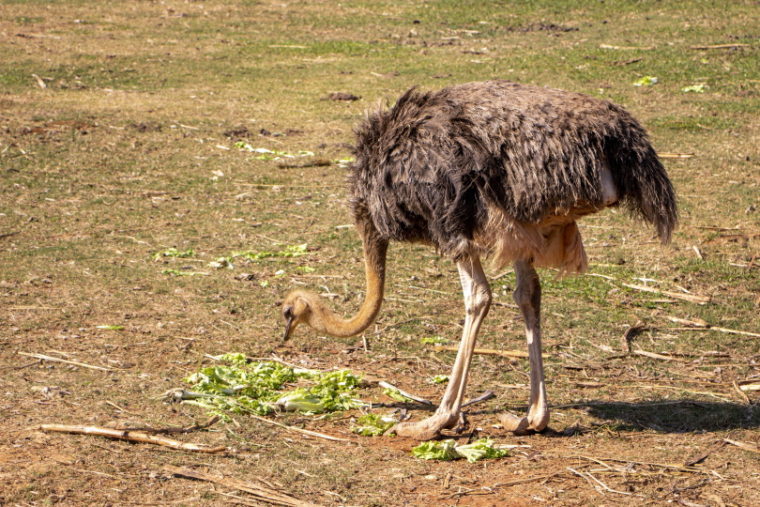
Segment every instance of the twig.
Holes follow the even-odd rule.
[[[213,416],[207,422],[200,424],[196,423],[187,427],[179,427],[155,428],[146,426],[142,427],[128,427],[114,428],[120,431],[125,431],[132,432],[136,431],[141,432],[165,434],[178,433],[187,433],[207,428],[213,425],[220,420],[220,416]]]
[[[185,443],[163,437],[148,434],[141,431],[132,431],[90,426],[65,425],[55,424],[43,424],[29,429],[31,429],[54,432],[94,435],[128,441],[153,444],[168,447],[175,449],[208,453],[217,453],[227,450],[226,446],[213,447],[209,447],[204,444]]]
[[[33,353],[17,352],[18,355],[54,362],[58,362],[82,367],[92,369],[103,371],[115,371],[113,368],[91,365],[75,361],[72,361],[54,357],[41,354]]]
[[[183,467],[177,467],[169,465],[165,465],[163,469],[170,474],[177,476],[210,482],[242,491],[253,495],[256,499],[276,505],[299,507],[316,506],[316,504],[305,502],[287,494],[269,487],[254,482],[214,475],[199,471]]]
[[[622,283],[623,286],[639,291],[660,294],[676,299],[680,299],[697,304],[703,305],[708,303],[711,299],[710,297],[697,295],[680,293],[658,289],[651,287],[632,284]]]
[[[672,464],[666,464],[651,462],[644,462],[625,459],[607,457],[603,458],[593,458],[581,455],[573,455],[567,456],[559,455],[560,457],[571,458],[579,458],[594,461],[600,460],[605,461],[610,461],[622,463],[630,463],[638,465],[650,466],[654,467],[674,469],[694,473],[707,473],[702,470],[691,468],[685,466]]]
[[[708,449],[707,451],[701,454],[694,458],[687,460],[684,464],[684,466],[689,467],[693,466],[702,462],[711,454],[725,446],[727,442],[724,439]]]
[[[685,362],[685,360],[678,358],[670,356],[663,355],[647,351],[641,349],[637,349],[632,351],[632,353],[638,355],[650,358],[659,360],[670,361]]]
[[[14,365],[12,365],[0,367],[0,370],[10,369],[14,369],[19,370],[27,368],[31,366],[37,365],[41,363],[41,359],[33,362],[18,366]]]
[[[493,355],[510,358],[528,358],[529,354],[523,351],[507,350],[486,349],[482,348],[477,348],[473,350],[473,354]],[[434,351],[452,351],[457,352],[459,347],[442,345],[434,345]],[[548,354],[544,353],[543,355],[545,358]]]
[[[587,477],[585,473],[578,471],[571,467],[567,467],[565,468],[574,474],[577,475],[587,481],[594,489],[596,491],[601,494],[604,494],[591,480]]]
[[[588,477],[589,477],[601,486],[604,490],[612,493],[624,495],[629,496],[642,496],[640,495],[636,495],[632,493],[628,492],[621,491],[613,489],[608,486],[589,472],[585,472]]]
[[[286,429],[286,430],[300,433],[332,441],[345,442],[352,443],[352,440],[346,439],[308,430],[286,425],[263,417],[252,414],[248,414],[247,417],[251,417],[257,420]]]
[[[552,478],[563,474],[565,472],[557,472],[552,474],[544,475],[521,479],[500,483],[494,484],[492,487],[493,489],[523,484],[538,481],[551,479]]]
[[[748,397],[740,387],[736,381],[735,380],[731,382],[734,389],[739,395],[742,400],[746,405],[750,405],[751,401]]]
[[[315,159],[301,162],[279,162],[276,164],[278,168],[299,168],[318,167],[322,167],[331,165],[333,163],[329,160],[323,159]]]
[[[643,47],[635,46],[620,46],[605,44],[600,44],[600,49],[621,50],[651,50],[655,48],[652,46]]]
[[[724,439],[724,442],[738,447],[745,450],[756,453],[760,453],[760,448],[754,445],[747,443],[733,440],[729,439]]]
[[[697,50],[725,49],[729,49],[745,47],[750,47],[750,44],[742,43],[734,43],[732,44],[727,44],[705,45],[700,45],[690,46],[690,49]]]
[[[760,391],[760,381],[754,380],[744,380],[746,381],[741,381],[737,383],[738,387],[741,391]]]
[[[379,381],[378,384],[379,386],[384,388],[398,391],[398,393],[405,397],[422,404],[431,406],[435,405],[431,401],[404,391],[393,385],[385,381]]]
[[[622,344],[626,352],[631,353],[633,352],[632,345],[634,339],[642,332],[649,328],[642,323],[641,321],[634,325],[629,327],[626,331],[623,336]]]
[[[724,438],[723,441],[727,443],[735,446],[746,451],[755,452],[760,454],[760,448],[755,445],[749,444],[746,442],[740,442],[737,440],[732,440],[728,438]]]
[[[463,408],[495,398],[496,396],[493,391],[488,390],[481,395],[475,398],[469,400],[465,402],[460,407]]]
[[[760,333],[756,333],[747,331],[719,327],[713,326],[707,322],[700,319],[696,320],[692,320],[684,319],[672,316],[667,316],[667,319],[673,322],[686,325],[695,328],[694,330],[712,330],[729,334],[737,334],[755,337],[760,337]]]
[[[684,153],[676,153],[662,152],[658,152],[658,157],[668,159],[685,159],[694,157],[694,154]]]
[[[644,59],[640,57],[638,58],[634,58],[622,61],[617,61],[612,63],[613,65],[620,66],[629,65],[634,63],[638,63]]]

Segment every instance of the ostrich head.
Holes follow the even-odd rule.
[[[300,323],[305,322],[311,325],[312,307],[312,297],[307,293],[300,291],[293,291],[287,295],[282,305],[282,314],[285,321],[285,332],[282,340],[288,340],[294,330]]]

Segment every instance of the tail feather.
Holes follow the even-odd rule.
[[[678,219],[676,199],[672,184],[654,149],[649,142],[643,129],[637,125],[631,125],[629,132],[622,136],[617,136],[607,144],[607,156],[610,163],[614,181],[621,196],[621,204],[632,213],[653,224],[663,244],[669,242]]]

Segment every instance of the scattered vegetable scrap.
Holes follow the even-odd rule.
[[[307,243],[296,245],[287,245],[284,249],[277,252],[265,251],[260,252],[244,251],[240,251],[232,252],[231,256],[227,259],[239,257],[251,261],[256,261],[267,258],[278,257],[296,257],[304,255],[307,253]]]
[[[440,336],[433,336],[429,337],[424,337],[420,339],[420,343],[423,344],[447,344],[448,340]]]
[[[183,258],[195,257],[195,253],[194,249],[180,250],[174,247],[173,247],[168,249],[158,252],[153,255],[153,260],[159,260],[166,257]]]
[[[400,402],[407,403],[415,400],[409,397],[402,394],[399,389],[387,387],[383,389],[383,394],[394,400]]]
[[[429,460],[453,460],[461,458],[467,459],[468,462],[473,463],[482,459],[496,459],[504,457],[509,454],[508,450],[495,447],[493,441],[487,438],[483,438],[469,444],[457,446],[454,440],[449,439],[441,441],[428,441],[423,443],[412,449],[412,455],[419,458]]]
[[[701,84],[690,85],[692,86],[687,86],[682,88],[681,91],[685,93],[704,93],[707,86],[703,83],[699,83]]]
[[[288,159],[315,156],[314,152],[302,150],[295,152],[291,152],[272,150],[265,148],[260,148],[254,147],[248,143],[241,141],[234,143],[235,147],[241,150],[259,154],[255,158],[259,160],[273,160],[275,161],[283,159]]]
[[[356,420],[358,425],[353,428],[353,432],[363,436],[378,436],[386,434],[398,421],[391,416],[387,415],[373,414],[369,413],[361,416]]]
[[[644,86],[651,86],[659,82],[657,77],[647,75],[640,78],[633,82],[633,86],[641,87]]]
[[[165,269],[160,272],[165,275],[182,276],[208,276],[208,273],[203,272],[183,271],[175,269]]]

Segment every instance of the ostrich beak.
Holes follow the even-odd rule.
[[[291,315],[291,316],[287,317],[286,320],[285,331],[282,340],[283,342],[288,340],[289,339],[292,332],[295,328],[294,322],[295,318],[295,317]]]

